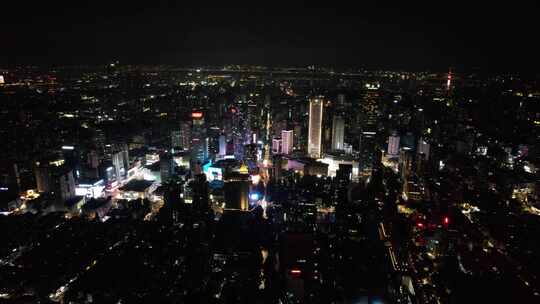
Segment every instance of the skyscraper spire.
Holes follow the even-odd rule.
[[[452,70],[453,69],[449,68],[449,73],[448,71],[447,78],[446,88],[449,92],[451,90],[452,82]]]

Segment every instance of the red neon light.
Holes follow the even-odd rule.
[[[424,227],[423,223],[419,222],[418,224],[417,222],[417,225],[419,228],[423,228]]]
[[[445,225],[446,224],[449,224],[449,218],[448,217],[444,217],[443,221]]]
[[[289,272],[292,274],[297,275],[301,274],[301,270],[297,269],[293,269]]]
[[[203,113],[201,112],[192,112],[192,118],[201,118],[203,117]]]

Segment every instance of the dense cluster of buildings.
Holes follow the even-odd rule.
[[[49,70],[28,67],[0,70],[0,136],[7,145],[0,152],[0,226],[9,230],[25,223],[42,232],[22,230],[7,238],[5,250],[0,250],[0,279],[11,282],[0,289],[1,298],[85,302],[106,302],[181,299],[188,302],[243,303],[317,303],[367,301],[414,303],[448,303],[465,301],[467,283],[488,294],[489,283],[513,286],[529,299],[538,299],[537,261],[540,251],[525,231],[539,227],[540,89],[537,82],[514,75],[487,75],[392,71],[334,70],[323,68],[206,67],[191,68],[113,65],[88,68],[69,67]],[[52,246],[57,250],[62,237],[74,253],[60,252],[70,258],[50,262],[62,273],[48,281],[30,281],[32,257]],[[115,291],[99,281],[109,273],[126,282]],[[126,277],[143,274],[156,282],[141,286]],[[45,266],[35,270],[39,276],[51,270]]]

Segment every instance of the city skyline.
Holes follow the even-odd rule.
[[[174,1],[128,2],[98,0],[71,2],[2,2],[0,61],[0,227],[0,301],[8,303],[54,303],[363,304],[540,303],[540,161],[540,50],[535,42],[539,3],[416,2],[386,3],[339,3],[289,2],[245,3],[186,3]]]
[[[231,302],[272,303],[289,300],[322,304],[357,300],[390,303],[467,302],[473,289],[478,300],[495,302],[519,297],[533,303],[539,298],[540,283],[534,276],[540,271],[534,261],[540,253],[532,232],[540,223],[540,206],[538,196],[540,118],[538,108],[540,89],[537,81],[508,74],[482,75],[451,70],[439,73],[383,70],[343,70],[310,66],[301,67],[223,66],[183,67],[132,65],[114,62],[90,67],[59,67],[52,69],[21,66],[0,70],[0,133],[6,145],[0,152],[0,225],[9,233],[0,252],[0,276],[8,278],[0,286],[0,298],[11,300],[91,302]]]

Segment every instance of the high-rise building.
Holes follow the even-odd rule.
[[[430,144],[427,142],[422,138],[421,137],[418,141],[417,150],[418,151],[416,151],[418,155],[422,155],[423,154],[425,159],[428,160],[429,158],[430,148]]]
[[[64,202],[74,197],[75,195],[75,182],[72,170],[65,165],[65,161],[62,159],[57,159],[59,160],[41,161],[36,163],[35,171],[35,175],[38,191],[44,193],[49,193],[59,202]]]
[[[286,130],[287,126],[287,121],[283,120],[279,120],[281,121],[277,121],[273,122],[272,127],[273,132],[272,135],[276,137],[280,137],[283,130]]]
[[[79,177],[78,173],[80,172],[81,168],[81,160],[79,148],[71,145],[65,145],[61,147],[62,154],[65,161],[66,166],[70,168],[74,171],[75,178],[78,179]]]
[[[272,143],[272,152],[273,154],[277,154],[281,153],[282,143],[282,139],[280,138],[273,138]]]
[[[222,158],[227,154],[227,143],[226,136],[222,134],[222,135],[219,136],[219,157]]]
[[[402,149],[411,150],[409,151],[414,151],[416,147],[415,146],[415,137],[412,132],[408,132],[400,138],[400,144]]]
[[[400,137],[395,133],[391,135],[388,140],[388,145],[387,154],[390,156],[397,156],[399,155],[399,151]]]
[[[360,124],[362,128],[362,131],[375,131],[376,129],[378,114],[378,105],[380,97],[380,84],[376,83],[369,83],[365,85],[365,90],[363,94],[363,98],[361,106],[362,110],[360,115],[361,119]]]
[[[207,133],[206,136],[208,140],[208,158],[214,158],[219,156],[219,139],[221,132],[219,128],[219,127],[214,126],[206,129]]]
[[[230,173],[224,183],[225,208],[238,210],[247,211],[249,207],[249,191],[250,183],[248,174],[234,173]]]
[[[412,171],[413,165],[413,154],[411,150],[407,149],[401,149],[399,159],[399,170],[401,175],[401,179],[405,181],[406,180],[410,177]]]
[[[290,155],[292,153],[293,147],[293,130],[282,130],[281,134],[282,144],[282,148],[281,153],[286,155]]]
[[[96,151],[95,150],[91,150],[87,155],[87,163],[89,167],[93,169],[97,169],[99,165],[99,157]]]
[[[176,149],[182,149],[183,144],[182,141],[182,134],[181,130],[174,130],[172,131],[171,132],[171,148]]]
[[[344,180],[348,182],[352,179],[353,173],[353,165],[351,164],[340,164],[338,165],[339,169],[336,172],[336,178],[339,180]]]
[[[0,193],[8,193],[14,196],[18,196],[19,191],[21,190],[20,183],[20,177],[18,167],[16,163],[8,160],[2,159],[0,162]]]
[[[332,132],[333,134],[332,126],[328,124],[329,123],[323,120],[323,135],[322,146],[325,147],[330,147],[331,149],[332,143]]]
[[[373,168],[376,162],[377,152],[376,132],[366,131],[361,133],[359,149],[360,147],[360,169],[364,175],[370,175]]]
[[[206,179],[206,175],[201,173],[195,175],[193,179],[187,184],[190,189],[191,196],[193,207],[193,209],[201,213],[206,213],[209,209],[209,188],[208,183]]]
[[[191,159],[192,164],[196,164],[198,162],[202,164],[207,160],[208,156],[208,139],[207,139],[203,113],[199,111],[194,111],[192,114],[192,124]]]
[[[343,109],[345,107],[346,99],[344,94],[338,94],[337,99],[337,108],[339,109]]]
[[[98,148],[99,154],[103,154],[105,152],[105,148],[107,140],[106,134],[105,134],[104,130],[98,128],[94,130],[95,133],[92,139],[96,147]]]
[[[120,180],[124,179],[127,175],[127,172],[129,168],[129,157],[127,149],[127,145],[126,147],[124,147],[120,150],[112,154],[112,162],[116,172],[117,179]]]
[[[184,150],[190,150],[191,148],[191,123],[187,122],[185,122],[180,125],[180,135],[179,142],[180,146],[179,147]]]
[[[344,119],[340,116],[335,115],[333,118],[332,131],[332,150],[335,151],[340,150],[344,150]]]
[[[351,144],[344,143],[344,147],[343,149],[345,153],[345,154],[350,155],[353,153],[353,148]]]
[[[160,155],[160,172],[162,184],[166,182],[170,179],[174,172],[174,162],[172,156],[168,153]]]
[[[272,177],[274,181],[278,181],[280,180],[282,176],[283,166],[283,160],[281,155],[278,155],[274,156],[272,163],[273,164]]]
[[[233,136],[233,141],[234,153],[233,153],[235,158],[238,160],[242,160],[244,156],[244,142],[242,138],[237,136],[235,136],[234,138]]]
[[[249,163],[247,164],[251,164],[255,165],[257,163],[258,159],[258,152],[259,150],[258,145],[254,144],[248,144],[250,145],[245,145],[244,150],[244,160]]]
[[[313,158],[320,158],[322,153],[322,133],[323,111],[324,102],[322,96],[310,98],[309,109],[309,116],[308,139],[308,155]]]
[[[450,69],[447,75],[446,89],[449,91],[451,90],[452,86],[452,73],[451,69]]]
[[[98,167],[99,177],[103,179],[104,179],[105,182],[108,188],[112,188],[114,184],[115,185],[119,183],[117,183],[116,173],[111,161],[110,160],[106,160],[102,162],[101,162]]]

